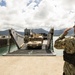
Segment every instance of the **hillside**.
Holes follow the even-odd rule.
[[[37,29],[33,29],[32,31],[36,33],[43,33],[48,34],[48,31],[45,30],[41,28]],[[58,35],[62,34],[65,29],[60,29],[62,30],[54,30],[54,35],[56,36],[60,36]],[[4,30],[6,31],[0,31],[0,35],[8,35],[9,34],[8,30]],[[71,29],[68,34],[68,35],[72,35],[73,33],[73,29]],[[24,35],[24,32],[17,32],[20,33],[22,35]]]

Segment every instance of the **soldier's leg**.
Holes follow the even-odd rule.
[[[65,75],[64,71],[63,74],[64,75]]]
[[[64,61],[63,70],[63,75],[65,75],[65,63]]]

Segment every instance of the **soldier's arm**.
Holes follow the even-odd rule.
[[[59,37],[55,42],[54,47],[58,49],[64,49],[65,47],[65,37],[68,33],[68,31],[72,28],[69,28],[65,30]]]
[[[58,49],[64,49],[65,47],[65,38],[64,34],[61,34],[59,38],[55,41],[54,47]]]

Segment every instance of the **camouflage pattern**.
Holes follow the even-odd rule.
[[[63,49],[67,52],[66,53],[72,54],[75,53],[75,37],[70,36],[72,37],[65,37],[65,35],[63,34],[61,35],[60,36],[55,42],[55,46],[54,44],[55,48],[59,49]],[[65,61],[64,63],[64,67],[63,72],[64,70],[65,75],[75,75],[75,66],[71,64],[69,64],[69,63]]]

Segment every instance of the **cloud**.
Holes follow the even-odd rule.
[[[25,28],[43,28],[48,30],[51,28],[49,27],[54,27],[56,29],[60,29],[68,27],[73,26],[73,24],[75,20],[75,7],[74,0],[6,0],[6,7],[1,7],[0,5],[0,30],[5,30],[10,28],[14,28],[16,30],[24,31]],[[30,3],[29,4],[29,5],[26,4]]]
[[[63,5],[67,10],[71,10],[75,8],[75,0],[65,0],[64,2],[63,0]]]

